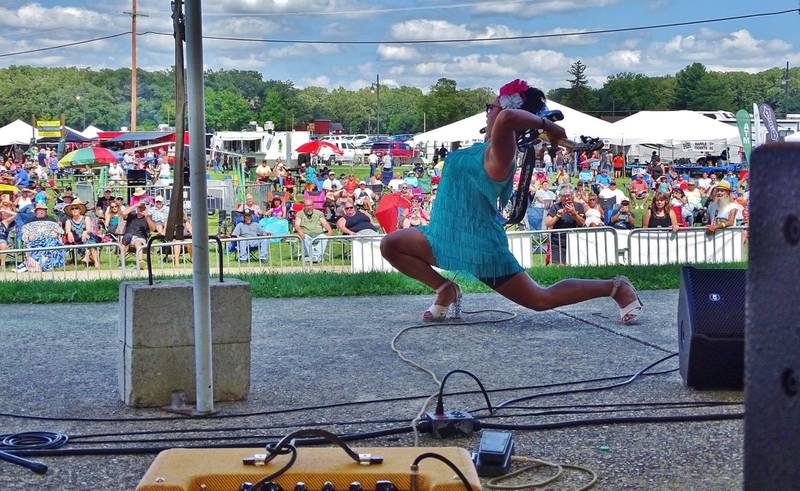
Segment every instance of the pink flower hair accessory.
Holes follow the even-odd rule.
[[[517,79],[502,86],[499,91],[498,104],[504,109],[520,109],[524,103],[525,98],[524,93],[529,87],[527,83],[523,80]]]

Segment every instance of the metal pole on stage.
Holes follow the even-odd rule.
[[[192,239],[193,255],[193,301],[195,348],[196,409],[197,413],[209,413],[214,411],[214,404],[210,294],[209,273],[209,242],[208,238],[206,164],[203,77],[203,60],[201,0],[186,0],[185,7],[188,113],[190,140],[190,156],[191,210],[194,218]]]

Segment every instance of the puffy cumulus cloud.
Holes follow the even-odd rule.
[[[220,19],[212,18],[204,23],[204,35],[220,36],[255,37],[277,33],[284,30],[282,26],[277,22],[267,19],[248,17],[232,17]]]
[[[38,3],[29,3],[19,6],[15,9],[0,7],[0,26],[15,28],[28,28],[36,26],[46,29],[50,26],[56,27],[60,30],[67,30],[74,29],[84,31],[119,29],[127,23],[123,16],[112,16],[97,12],[93,10],[76,7],[45,7]]]
[[[267,62],[264,60],[252,54],[244,58],[238,57],[232,57],[221,55],[215,57],[215,64],[226,69],[249,70],[256,70],[263,71],[267,66]]]
[[[354,7],[350,2],[339,0],[218,0],[214,2],[209,2],[209,11],[219,11],[229,13],[272,13],[295,12],[324,11],[326,10],[337,11]]]
[[[413,60],[417,60],[421,58],[421,55],[417,49],[412,47],[380,44],[378,47],[377,52],[378,56],[383,60],[409,61]]]
[[[279,48],[274,48],[267,50],[268,57],[273,58],[287,59],[294,58],[305,58],[313,61],[313,56],[324,55],[328,55],[340,52],[340,49],[337,45],[329,44],[312,44],[296,43]],[[253,50],[252,46],[248,49]]]
[[[324,75],[319,75],[321,76],[306,78],[302,79],[299,85],[300,88],[313,86],[317,87],[330,88],[331,82],[329,77]]]
[[[425,19],[414,19],[393,24],[390,31],[390,36],[396,39],[407,40],[412,40],[431,39],[435,40],[461,38],[469,38],[473,37],[472,32],[467,28],[465,24],[454,24],[445,20]]]
[[[647,61],[655,68],[659,68],[667,71],[677,69],[694,62],[699,62],[719,67],[725,67],[734,70],[749,68],[758,71],[778,65],[789,56],[797,52],[792,45],[784,41],[776,39],[771,40],[757,39],[747,30],[743,29],[728,33],[724,33],[709,29],[701,29],[695,34],[674,36],[666,42],[653,42],[647,50]]]
[[[563,12],[610,6],[619,2],[619,0],[543,0],[533,3],[528,1],[514,0],[510,0],[503,2],[494,1],[482,3],[473,7],[473,11],[477,13],[513,14],[524,17],[530,17],[540,15]]]
[[[606,73],[620,71],[635,71],[640,65],[642,60],[641,51],[635,50],[616,50],[590,60],[590,65],[598,67],[602,71]]]

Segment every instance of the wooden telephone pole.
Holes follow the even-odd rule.
[[[136,131],[137,121],[137,67],[136,60],[137,50],[136,46],[137,30],[137,16],[148,16],[144,14],[137,14],[136,0],[132,0],[132,10],[130,11],[123,12],[131,17],[131,75],[131,108],[130,131]]]

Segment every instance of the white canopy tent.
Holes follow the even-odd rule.
[[[98,136],[99,132],[103,131],[103,130],[93,125],[89,125],[89,126],[85,128],[82,132],[80,132],[84,137],[92,139],[96,139]]]
[[[415,146],[424,146],[426,150],[444,144],[447,148],[457,141],[461,147],[484,141],[484,135],[479,131],[486,126],[486,114],[482,112],[451,124],[414,136],[413,141]],[[565,129],[568,138],[576,140],[582,135],[597,137],[616,143],[620,138],[618,132],[611,123],[588,115],[553,101],[547,101],[549,109],[562,111],[565,119],[557,123]]]
[[[718,155],[725,149],[729,149],[730,159],[738,159],[739,151],[742,146],[738,128],[712,119],[693,111],[682,110],[680,111],[640,111],[613,124],[619,135],[619,140],[613,143],[632,147],[628,157],[646,157],[655,147],[661,156],[666,154],[672,158],[698,158],[707,154]]]
[[[646,144],[671,146],[683,142],[725,140],[728,145],[742,146],[737,127],[714,120],[692,111],[682,110],[680,111],[642,111],[618,121],[612,125],[625,145]]]
[[[17,145],[25,145],[30,144],[31,140],[34,135],[33,127],[21,120],[17,119],[0,129],[0,146]]]

